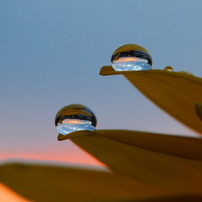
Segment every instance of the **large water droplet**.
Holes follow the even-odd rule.
[[[166,71],[173,72],[174,70],[171,66],[167,66],[163,69]]]
[[[94,113],[88,108],[85,106],[77,104],[74,104],[63,107],[56,115],[55,120],[55,125],[57,129],[60,134],[65,135],[75,131],[83,130],[94,131],[97,123],[96,117]]]
[[[134,44],[126,44],[116,49],[111,58],[112,66],[116,71],[133,71],[150,70],[152,65],[152,59],[149,52],[144,48],[141,46]]]

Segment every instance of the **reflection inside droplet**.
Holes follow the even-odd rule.
[[[90,131],[94,131],[97,123],[96,118],[93,112],[88,108],[82,105],[76,104],[72,104],[74,105],[69,105],[61,109],[57,114],[55,120],[55,125],[59,133],[63,135],[66,135],[75,131],[86,130]]]
[[[152,58],[149,52],[143,47],[139,45],[135,44],[125,44],[116,49],[112,55],[111,59],[112,65],[115,71],[133,71],[150,70],[152,65]]]
[[[115,71],[133,71],[150,70],[151,68],[152,67],[148,64],[148,60],[143,58],[133,57],[122,57],[117,60],[113,60],[112,63],[112,67],[113,67]]]
[[[65,135],[75,131],[81,130],[85,130],[94,131],[95,129],[95,128],[90,121],[80,120],[79,122],[77,119],[77,121],[69,119],[69,122],[65,123],[61,123],[60,125],[60,122],[57,126],[57,129],[59,133]]]
[[[173,72],[174,70],[171,66],[167,66],[163,69],[166,71]]]

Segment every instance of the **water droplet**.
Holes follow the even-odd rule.
[[[84,130],[94,131],[97,123],[96,117],[94,113],[88,108],[85,106],[78,104],[74,104],[63,107],[56,115],[55,120],[55,125],[57,129],[60,134],[65,135],[75,131]]]
[[[111,58],[112,66],[116,71],[133,71],[150,70],[152,65],[152,59],[149,52],[144,48],[141,46],[134,44],[126,44],[116,49]]]
[[[171,66],[167,66],[163,69],[166,71],[173,72],[174,70]]]

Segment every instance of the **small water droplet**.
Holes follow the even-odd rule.
[[[56,115],[55,120],[55,125],[57,129],[60,134],[65,135],[75,131],[83,130],[94,131],[97,123],[96,117],[94,113],[87,107],[82,105],[77,104],[74,104],[63,107]]]
[[[152,59],[149,52],[146,49],[141,46],[134,44],[126,44],[116,49],[111,58],[112,66],[113,67],[115,71],[133,71],[150,70],[152,65]]]
[[[166,71],[173,72],[174,70],[171,66],[167,66],[163,69]]]

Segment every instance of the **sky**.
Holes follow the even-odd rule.
[[[112,76],[104,77],[99,75],[100,68],[105,65],[110,65],[111,56],[115,49],[124,44],[133,43],[143,46],[151,53],[153,60],[153,69],[162,69],[169,64],[177,71],[187,71],[202,78],[201,60],[202,46],[202,28],[201,24],[202,14],[202,0],[196,0],[127,0],[123,1],[119,0],[29,0],[0,0],[0,95],[1,99],[0,110],[0,162],[9,159],[34,159],[98,165],[98,162],[68,140],[61,142],[57,142],[57,131],[54,126],[54,119],[57,112],[64,106],[75,103],[86,105],[95,113],[98,121],[97,129],[124,129],[156,132],[170,134],[196,136],[195,132],[189,129],[172,118],[153,104],[136,89],[123,76]]]

